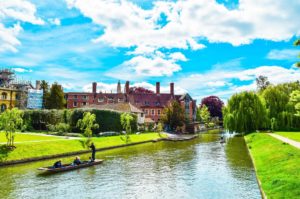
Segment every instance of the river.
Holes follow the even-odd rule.
[[[59,198],[103,198],[112,199],[116,198],[121,199],[133,198],[144,199],[158,198],[183,199],[192,199],[196,198],[203,199],[235,199],[243,198],[248,199],[261,198],[260,193],[256,179],[254,169],[247,151],[245,143],[242,137],[233,137],[227,138],[226,144],[219,144],[219,134],[203,134],[196,139],[191,141],[177,142],[165,142],[151,143],[106,151],[97,153],[97,158],[106,160],[103,164],[88,168],[50,175],[40,175],[36,168],[53,164],[53,160],[42,161],[33,163],[0,168],[0,199],[33,198],[49,198],[54,199]],[[62,162],[70,162],[73,158],[64,158]],[[88,158],[87,154],[81,158]]]

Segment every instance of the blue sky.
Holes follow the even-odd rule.
[[[255,78],[260,75],[267,75],[272,84],[300,80],[300,71],[292,65],[297,61],[298,50],[293,46],[293,42],[300,34],[300,1],[292,0],[287,3],[283,0],[216,0],[149,1],[143,0],[49,0],[42,1],[36,0],[0,0],[0,66],[14,68],[19,78],[27,79],[32,81],[45,79],[51,83],[55,81],[61,83],[66,91],[86,91],[91,90],[91,82],[96,81],[100,90],[109,92],[116,90],[116,84],[118,80],[125,81],[130,80],[132,85],[154,89],[155,81],[161,81],[162,91],[169,92],[169,82],[175,82],[176,93],[188,92],[199,101],[204,97],[210,95],[216,95],[225,100],[234,93],[242,91],[255,89]]]

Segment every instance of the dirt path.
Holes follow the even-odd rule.
[[[288,138],[284,137],[283,136],[272,133],[269,133],[267,134],[279,140],[289,144],[299,149],[300,149],[300,142],[295,141]]]

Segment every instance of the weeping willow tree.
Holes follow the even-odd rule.
[[[294,43],[295,46],[300,46],[300,39],[297,39]],[[300,67],[300,62],[297,62],[296,65],[299,69]],[[300,54],[299,53],[298,58],[300,58]]]
[[[269,125],[271,129],[274,128],[273,130],[296,130],[300,128],[300,117],[297,116],[297,110],[294,101],[290,99],[293,91],[300,91],[300,86],[299,82],[293,82],[291,83],[287,83],[281,84],[274,86],[270,86],[263,91],[261,95],[264,99],[267,111],[267,115],[269,119]],[[276,120],[276,125],[272,127],[272,118],[274,123]]]
[[[232,132],[241,133],[249,133],[256,130],[266,128],[267,124],[266,109],[264,105],[263,101],[256,93],[252,92],[242,92],[232,96],[229,100],[227,106],[223,108],[224,124],[224,128]]]

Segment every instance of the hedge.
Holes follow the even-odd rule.
[[[109,131],[113,131],[118,132],[122,131],[122,126],[120,121],[120,117],[122,113],[113,111],[106,110],[86,109],[66,109],[64,110],[25,110],[23,119],[25,124],[27,125],[27,129],[31,128],[35,130],[50,130],[46,127],[49,125],[56,125],[60,123],[65,123],[70,125],[72,132],[80,132],[80,130],[76,127],[77,121],[83,117],[83,112],[90,112],[96,115],[96,121],[99,125],[98,129],[94,130],[94,133],[104,132]],[[133,132],[137,130],[137,116],[133,113],[134,120],[132,123],[132,128]]]

